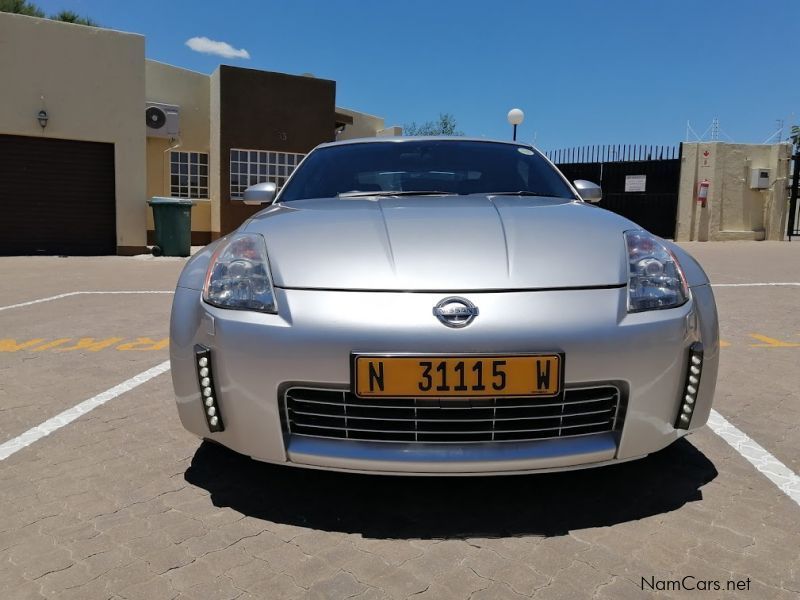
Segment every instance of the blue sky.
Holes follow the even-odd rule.
[[[706,131],[714,116],[720,119],[723,140],[761,143],[779,128],[776,119],[785,119],[787,128],[800,120],[800,57],[791,51],[800,23],[800,0],[753,0],[653,1],[644,0],[458,1],[408,0],[390,2],[307,0],[187,1],[38,0],[47,13],[66,8],[90,16],[105,26],[146,35],[146,57],[209,73],[220,63],[299,74],[308,72],[337,81],[337,104],[385,117],[388,125],[435,119],[440,112],[451,112],[467,135],[509,138],[506,112],[516,106],[527,113],[518,138],[545,149],[602,143],[673,144],[685,138],[687,119],[699,135]],[[184,42],[193,37],[207,37],[247,51],[250,59],[228,59],[192,51]]]

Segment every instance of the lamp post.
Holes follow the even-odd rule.
[[[507,117],[508,121],[513,127],[513,140],[516,141],[517,126],[521,124],[524,119],[524,115],[523,111],[517,108],[512,108],[508,113]]]

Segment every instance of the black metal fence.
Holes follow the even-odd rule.
[[[792,236],[800,236],[800,208],[798,198],[800,187],[800,143],[795,146],[795,153],[793,157],[792,182],[790,197],[787,227],[787,234],[791,242]]]
[[[673,238],[675,234],[680,168],[681,146],[606,145],[602,146],[587,146],[549,151],[546,154],[570,180],[585,179],[598,183],[603,189],[603,198],[599,206],[622,215],[655,234],[667,238]]]
[[[636,145],[592,145],[561,149],[545,152],[546,156],[556,164],[569,163],[617,162],[628,161],[679,159],[680,146]]]

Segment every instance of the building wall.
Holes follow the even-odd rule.
[[[783,240],[788,199],[787,181],[790,153],[790,144],[759,145],[753,144],[730,144],[721,142],[683,143],[676,239],[680,241],[737,240]],[[750,168],[767,168],[771,170],[770,187],[765,190],[750,190]],[[704,208],[696,201],[698,186],[704,179],[709,182],[708,199]]]
[[[146,237],[145,184],[145,149],[143,108],[145,99],[144,36],[5,13],[0,14],[0,133],[114,143],[117,245],[119,253],[131,253],[144,250]],[[43,132],[35,115],[44,108],[51,118]]]
[[[385,127],[384,119],[379,117],[341,107],[337,107],[336,112],[353,117],[353,123],[347,125],[343,131],[336,136],[336,140],[346,140],[367,137],[373,137],[377,136],[379,131],[383,130]]]
[[[403,128],[400,126],[390,126],[378,131],[376,135],[379,137],[394,137],[403,135]]]
[[[353,117],[353,123],[347,125],[343,131],[337,134],[336,139],[338,141],[369,137],[402,136],[402,127],[396,126],[385,127],[385,119],[372,115],[341,107],[336,107],[336,112]]]
[[[232,67],[223,65],[212,75],[211,90],[212,115],[219,114],[219,124],[212,123],[211,139],[212,145],[212,158],[216,153],[219,177],[214,194],[218,194],[212,201],[212,237],[223,235],[233,230],[261,208],[247,205],[230,198],[230,152],[231,148],[298,153],[307,153],[318,144],[334,140],[335,131],[335,81]],[[215,105],[218,101],[218,113]],[[219,229],[214,229],[217,222]]]
[[[0,13],[0,49],[14,49],[0,53],[0,133],[4,134],[114,143],[117,251],[123,253],[145,252],[148,235],[153,229],[152,213],[145,201],[153,196],[169,195],[169,140],[147,137],[144,116],[146,100],[179,105],[181,133],[175,150],[209,152],[209,200],[198,200],[192,211],[193,242],[204,243],[232,230],[258,209],[230,199],[230,148],[236,148],[307,154],[317,144],[335,139],[335,81],[225,66],[221,66],[210,76],[144,59],[144,36],[5,13]],[[343,138],[382,135],[398,131],[385,128],[382,118],[345,109],[355,119]],[[51,118],[43,133],[35,115],[44,108]]]
[[[221,187],[220,167],[221,163],[221,128],[220,124],[221,76],[219,67],[210,75],[210,147],[209,162],[212,167],[210,173],[210,187],[209,191],[212,199],[211,206],[211,239],[217,239],[220,235],[221,228],[220,219]]]
[[[210,76],[150,60],[145,63],[146,100],[180,106],[180,137],[174,141],[163,138],[147,137],[147,197],[160,196],[170,196],[169,163],[171,150],[210,153]],[[195,199],[192,211],[192,244],[201,245],[210,242],[211,220],[211,189],[209,186],[209,198]],[[152,238],[153,224],[152,210],[148,207],[147,212],[148,237]],[[213,171],[217,166],[209,163],[209,171]]]

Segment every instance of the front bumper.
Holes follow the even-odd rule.
[[[199,290],[176,289],[171,325],[172,372],[180,418],[187,430],[262,461],[349,471],[416,474],[486,474],[548,471],[602,465],[641,457],[661,449],[688,432],[673,428],[685,380],[688,347],[697,340],[705,346],[704,368],[690,432],[706,423],[714,392],[719,351],[716,311],[710,286],[693,287],[692,299],[681,308],[633,314],[625,312],[625,288],[537,292],[463,293],[481,309],[480,316],[466,329],[450,329],[439,324],[430,308],[445,295],[433,293],[409,293],[276,290],[280,315],[218,309],[202,303]],[[624,392],[624,424],[614,432],[525,442],[497,442],[466,444],[431,444],[329,440],[288,434],[281,418],[280,391],[290,384],[347,389],[350,381],[350,355],[352,351],[376,353],[476,353],[565,352],[565,386],[613,383]],[[211,349],[220,411],[225,423],[225,432],[209,432],[195,372],[194,345],[201,344]]]

